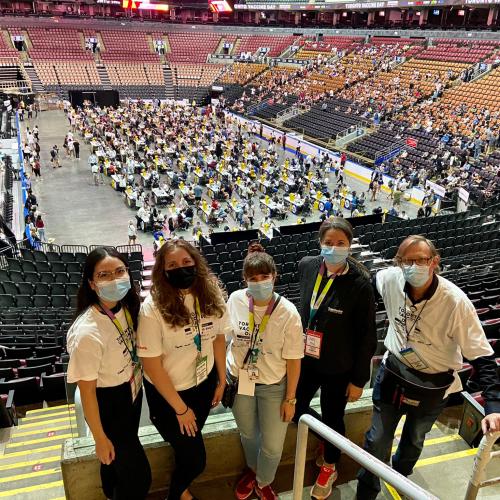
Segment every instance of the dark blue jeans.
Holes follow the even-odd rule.
[[[393,405],[380,401],[380,385],[385,367],[381,365],[378,372],[373,390],[373,411],[371,427],[366,434],[364,449],[383,462],[389,463],[391,450],[395,432],[401,417],[406,413],[406,417],[401,438],[396,452],[392,459],[392,468],[404,476],[410,475],[421,454],[426,434],[430,431],[437,418],[445,406],[447,399],[431,410],[405,405],[400,409]],[[358,473],[357,500],[375,499],[381,488],[379,478],[363,467]]]

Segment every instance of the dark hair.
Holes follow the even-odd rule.
[[[185,306],[180,290],[172,286],[165,275],[164,262],[167,254],[177,248],[183,248],[195,262],[196,272],[196,278],[191,288],[192,294],[198,298],[202,315],[222,317],[225,310],[224,296],[218,280],[209,267],[206,261],[197,248],[185,240],[178,239],[165,242],[157,253],[155,264],[153,268],[151,294],[154,302],[167,324],[181,327],[190,324],[191,318],[189,310]]]
[[[349,241],[349,244],[351,244],[353,239],[353,231],[352,227],[350,223],[344,219],[340,217],[335,217],[330,219],[326,219],[321,225],[319,229],[319,237],[320,243],[324,238],[326,233],[330,230],[339,230],[343,232]]]
[[[259,242],[252,242],[249,246],[248,251],[243,263],[243,276],[245,279],[260,274],[277,274],[277,270],[276,265],[272,256],[265,252],[265,250]]]
[[[77,304],[75,314],[75,319],[79,316],[92,305],[99,303],[99,299],[97,294],[90,286],[89,281],[93,280],[94,273],[96,265],[107,257],[111,257],[119,259],[128,268],[128,262],[125,257],[112,247],[99,247],[90,252],[87,256],[83,268],[82,280],[77,295]],[[133,322],[134,328],[137,328],[138,317],[140,308],[140,299],[134,283],[130,275],[131,288],[121,302],[130,312]]]

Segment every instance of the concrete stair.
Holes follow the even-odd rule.
[[[101,64],[97,64],[97,71],[102,84],[103,84],[104,89],[108,90],[112,90],[112,88],[109,76],[106,69],[104,65]]]
[[[36,93],[45,91],[45,88],[38,76],[36,72],[36,71],[32,65],[24,64],[23,66],[24,70],[32,84],[32,90]]]
[[[174,99],[175,97],[174,84],[173,85],[172,71],[169,65],[165,64],[164,66],[163,64],[163,72],[165,84],[165,95],[167,99]]]
[[[28,411],[25,417],[20,419],[18,426],[4,430],[4,451],[0,458],[0,498],[7,498],[15,500],[27,500],[35,499],[40,500],[61,499],[65,498],[60,462],[63,442],[67,439],[76,436],[76,422],[73,405],[63,405]]]

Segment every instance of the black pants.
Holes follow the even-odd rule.
[[[326,375],[317,371],[314,365],[309,359],[305,359],[302,363],[301,372],[296,394],[297,400],[296,409],[294,420],[298,422],[299,418],[304,414],[308,414],[313,416],[340,434],[345,435],[344,415],[347,399],[345,395],[347,387],[349,383],[349,374],[344,374]],[[326,463],[331,464],[336,464],[340,458],[340,450],[328,442],[323,440],[324,444],[324,458]],[[320,399],[321,411],[321,416],[309,406],[311,401],[318,389],[321,389]]]
[[[145,380],[145,389],[150,412],[151,421],[166,442],[170,443],[175,453],[176,466],[171,478],[168,500],[178,500],[181,495],[200,474],[204,471],[206,463],[206,453],[201,431],[205,423],[211,408],[211,403],[217,383],[216,369],[213,369],[206,380],[198,386],[179,392],[180,397],[195,413],[198,431],[194,437],[181,434],[179,424],[174,410],[161,395],[152,384]]]
[[[151,482],[151,472],[149,463],[138,437],[138,432],[143,394],[142,389],[133,404],[129,382],[119,386],[107,388],[97,388],[96,392],[102,426],[107,437],[113,444],[115,452],[115,460],[109,465],[101,464],[101,478],[103,491],[107,498],[115,500],[136,500],[145,499],[149,490]]]

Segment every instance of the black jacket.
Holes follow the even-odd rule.
[[[314,318],[311,329],[322,332],[323,336],[320,359],[306,356],[303,362],[320,372],[328,375],[349,373],[351,383],[362,388],[370,378],[370,364],[377,345],[375,318],[375,304],[374,293],[369,278],[355,261],[349,259],[349,269],[347,274],[337,276]],[[303,327],[307,328],[309,319],[310,303],[316,278],[323,258],[317,255],[316,257],[303,257],[298,266],[301,299],[300,310]],[[324,277],[320,286],[319,295],[328,280]]]

